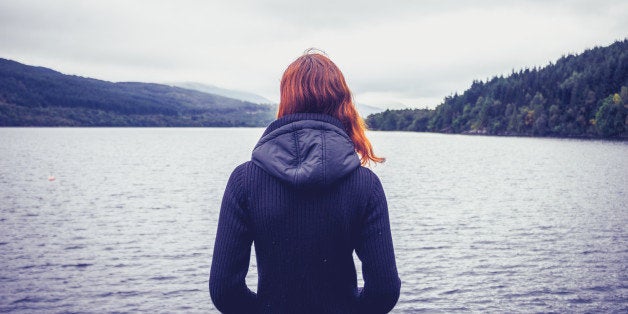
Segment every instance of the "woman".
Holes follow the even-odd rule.
[[[393,308],[399,296],[400,284],[396,267],[385,195],[378,177],[364,165],[385,160],[374,155],[372,147],[365,135],[365,125],[354,107],[350,91],[340,70],[332,61],[322,54],[307,52],[287,67],[281,81],[281,96],[277,120],[270,124],[253,150],[252,160],[237,167],[231,175],[223,197],[215,243],[209,284],[211,297],[216,307],[223,313],[385,313]],[[258,293],[251,292],[245,284],[252,242],[255,242],[258,272]],[[354,249],[361,261],[365,287],[358,289],[352,253]]]

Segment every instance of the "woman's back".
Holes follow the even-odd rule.
[[[313,114],[296,114],[277,120],[265,133],[253,154],[253,160],[238,167],[233,173],[224,198],[232,203],[227,210],[232,211],[233,219],[226,219],[221,211],[219,226],[243,232],[220,240],[228,243],[242,237],[247,241],[224,246],[232,252],[245,251],[251,240],[255,242],[259,278],[257,299],[253,304],[255,311],[276,313],[289,312],[343,313],[360,312],[359,308],[384,311],[394,305],[398,296],[399,283],[395,266],[385,198],[378,178],[372,171],[359,165],[358,158],[353,151],[348,138],[337,125],[339,121],[329,116]],[[355,248],[363,262],[367,285],[365,293],[372,289],[374,299],[364,298],[360,302],[352,253]],[[268,160],[256,158],[256,152],[270,150],[283,157],[279,163],[276,158]],[[212,268],[213,283],[218,281],[230,269]],[[279,168],[292,175],[273,176],[271,167]],[[248,269],[247,254],[240,262],[239,271]],[[228,256],[232,253],[219,251],[214,254]],[[245,303],[235,302],[239,306]]]
[[[400,284],[396,268],[385,195],[379,179],[372,171],[360,165],[369,161],[382,162],[382,158],[376,157],[364,132],[364,126],[351,101],[350,93],[339,70],[329,59],[320,55],[305,55],[296,60],[286,71],[282,80],[282,99],[277,120],[268,127],[253,151],[251,160],[237,167],[232,173],[223,197],[210,277],[210,292],[215,305],[220,311],[230,313],[383,313],[392,310],[399,296]],[[258,273],[258,289],[256,294],[247,288],[245,280],[253,241],[256,249]],[[353,254],[354,249],[362,263],[364,288],[358,289]]]

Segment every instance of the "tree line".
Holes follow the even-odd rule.
[[[449,96],[433,110],[425,109],[390,110],[367,117],[367,124],[371,129],[476,134],[542,136],[571,137],[628,137],[628,38],[606,47],[597,47],[576,55],[563,56],[559,60],[542,68],[523,69],[517,72],[513,71],[508,77],[496,76],[486,81],[475,80],[464,93]]]

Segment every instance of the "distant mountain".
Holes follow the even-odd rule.
[[[408,109],[410,108],[406,105],[400,102],[389,101],[383,102],[379,102],[369,103],[370,106],[374,107],[379,108],[383,111],[388,110],[403,110]]]
[[[168,83],[169,85],[213,94],[241,100],[259,104],[272,104],[272,101],[262,96],[253,93],[235,90],[226,89],[211,85],[194,82],[176,82],[172,83]],[[402,104],[388,104],[376,105],[360,104],[356,103],[356,108],[362,117],[366,118],[368,115],[385,111],[387,109],[403,109],[407,107]]]
[[[425,109],[405,110],[389,110],[369,116],[366,122],[372,129],[420,131],[454,133],[508,135],[572,137],[628,138],[628,38],[606,47],[599,47],[588,50],[578,55],[565,56],[543,68],[526,69],[514,72],[507,77],[494,77],[486,82],[476,81],[461,95],[456,94],[445,98],[443,103],[432,110]]]
[[[0,126],[264,126],[273,120],[275,111],[274,105],[262,105],[202,92],[159,84],[132,82],[124,82],[116,83],[71,75],[66,75],[47,68],[25,65],[14,61],[0,58]]]
[[[356,108],[360,115],[364,118],[368,117],[369,115],[385,111],[387,109],[384,109],[379,107],[368,105],[367,104],[355,103]]]
[[[177,82],[173,83],[170,83],[170,85],[187,89],[189,89],[221,96],[258,104],[272,104],[273,102],[262,96],[253,93],[242,91],[221,88],[216,86],[205,84],[193,82]]]

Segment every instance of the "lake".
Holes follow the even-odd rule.
[[[628,142],[557,139],[471,136],[396,132],[369,132],[377,154],[387,157],[387,162],[372,168],[380,177],[386,191],[402,291],[394,313],[437,312],[628,312]],[[215,312],[208,293],[208,276],[220,202],[229,174],[236,165],[249,159],[250,152],[264,129],[252,128],[167,129],[129,128],[1,128],[0,133],[0,228],[0,312],[159,312],[200,313]],[[255,290],[256,274],[254,257],[246,284]]]

